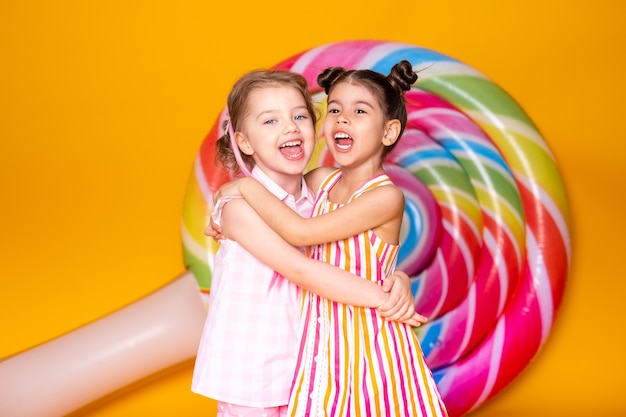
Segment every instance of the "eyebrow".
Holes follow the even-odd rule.
[[[256,117],[261,117],[265,115],[274,113],[280,111],[277,109],[267,109],[269,110],[265,110],[259,113]],[[305,110],[308,114],[308,109],[306,105],[301,105],[303,106],[297,106],[292,108],[291,111],[298,110]]]
[[[373,105],[366,101],[360,100],[355,102],[356,105],[364,105],[368,107],[373,109],[374,107]],[[335,99],[336,100],[332,100],[327,103],[328,105],[337,103],[339,101]]]

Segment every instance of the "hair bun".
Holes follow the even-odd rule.
[[[337,67],[332,67],[326,68],[323,72],[318,75],[317,79],[318,85],[324,89],[326,94],[328,94],[330,88],[340,76],[344,75],[347,71],[345,68],[336,66]]]
[[[412,86],[418,79],[417,73],[413,69],[412,65],[408,60],[403,60],[393,66],[387,78],[393,87],[397,89],[402,93],[410,90]]]

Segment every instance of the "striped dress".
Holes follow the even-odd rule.
[[[425,362],[416,336],[409,325],[381,320],[375,309],[349,306],[327,300],[306,291],[303,298],[303,310],[300,334],[298,359],[289,402],[290,417],[311,416],[447,416],[446,411],[431,373]],[[312,257],[337,266],[380,284],[395,268],[399,247],[382,241],[371,230],[341,241],[318,245],[310,249]],[[324,180],[317,195],[313,214],[317,216],[338,209],[341,205],[328,201],[328,193],[341,176],[341,170],[336,170]],[[388,176],[383,174],[368,181],[351,197],[350,201],[367,191],[376,187],[392,184]]]

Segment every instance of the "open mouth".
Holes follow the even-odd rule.
[[[286,157],[290,159],[301,157],[303,155],[302,144],[302,140],[292,140],[294,141],[289,141],[279,146],[279,151]]]
[[[345,150],[349,149],[352,145],[353,144],[353,140],[348,134],[341,132],[334,134],[334,137],[336,144],[339,149]]]

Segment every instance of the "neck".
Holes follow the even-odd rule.
[[[300,197],[302,190],[302,175],[300,174],[295,175],[281,174],[274,174],[272,175],[268,175],[274,182],[288,193],[296,198]]]
[[[354,168],[348,167],[342,167],[342,181],[344,182],[344,186],[350,189],[356,190],[365,182],[376,176],[384,173],[384,169],[380,163],[375,165],[363,165]]]
[[[377,169],[358,169],[342,168],[342,176],[330,191],[329,196],[330,200],[336,203],[346,203],[351,196],[368,181],[372,178],[376,176],[384,173],[382,166]]]

